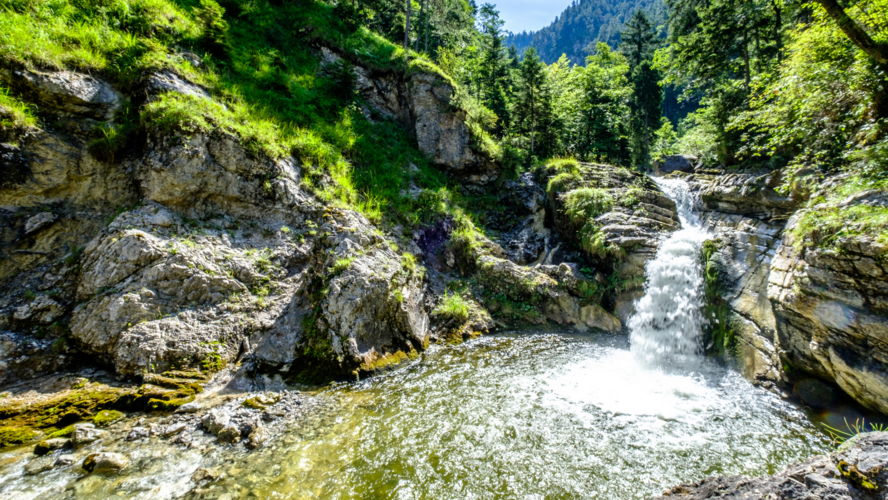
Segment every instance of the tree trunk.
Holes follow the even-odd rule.
[[[774,32],[773,36],[776,44],[777,56],[777,61],[779,65],[782,61],[782,40],[781,31],[782,25],[781,14],[781,10],[776,0],[773,0],[772,3],[775,15]]]
[[[424,50],[426,54],[429,54],[428,44],[429,42],[429,34],[428,30],[429,24],[429,19],[431,11],[431,6],[429,6],[426,13],[424,30],[425,40],[425,45]],[[426,4],[431,0],[425,0]]]
[[[420,4],[421,10],[420,10],[418,26],[417,38],[415,42],[414,50],[417,52],[419,51],[419,46],[422,36],[422,30],[424,26],[423,22],[426,14],[425,5],[426,7],[426,0],[420,0]]]
[[[888,64],[888,44],[884,44],[875,42],[864,29],[848,16],[844,9],[840,6],[837,0],[817,0],[834,20],[850,40],[870,57],[880,64]]]
[[[744,29],[743,46],[744,60],[745,78],[744,82],[746,94],[748,95],[750,90],[750,83],[751,79],[750,74],[750,57],[749,50],[748,31]]]
[[[404,38],[403,47],[405,50],[408,48],[409,40],[410,25],[411,7],[412,0],[407,0],[406,18],[405,29],[405,34]]]

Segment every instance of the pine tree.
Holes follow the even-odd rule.
[[[519,70],[519,89],[515,98],[512,111],[514,130],[517,134],[524,136],[529,140],[529,151],[531,155],[544,156],[553,150],[556,136],[554,129],[555,124],[551,93],[546,81],[545,66],[541,61],[535,49],[531,47],[525,51]]]
[[[652,67],[652,58],[658,42],[654,27],[643,10],[637,10],[621,34],[621,50],[626,57],[630,70],[630,79],[633,92],[630,102],[631,118],[630,128],[635,166],[647,168],[650,164],[650,148],[654,137],[654,133],[659,127],[662,105],[663,93],[659,84],[660,72]]]
[[[480,31],[483,46],[481,66],[483,80],[481,86],[483,104],[495,113],[499,119],[495,131],[498,136],[502,136],[503,131],[509,124],[507,89],[509,88],[508,81],[508,64],[505,53],[504,38],[502,30],[503,23],[494,5],[488,3],[481,6],[479,11]]]

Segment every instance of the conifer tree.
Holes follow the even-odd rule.
[[[529,142],[529,151],[531,155],[544,156],[554,149],[556,138],[554,129],[555,123],[552,106],[552,96],[546,78],[544,67],[535,49],[531,47],[526,50],[519,69],[519,89],[515,97],[512,113],[515,132],[527,138]]]
[[[643,10],[637,10],[621,34],[621,49],[627,60],[630,70],[630,79],[633,91],[630,102],[631,118],[630,128],[635,166],[647,168],[650,164],[650,149],[655,131],[659,128],[663,94],[659,85],[660,73],[652,67],[652,58],[658,42],[654,27]]]

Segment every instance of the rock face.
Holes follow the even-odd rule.
[[[888,484],[888,433],[873,433],[860,436],[841,450],[826,457],[816,457],[803,463],[791,466],[778,474],[756,478],[742,476],[724,477],[711,477],[696,483],[677,486],[663,494],[659,499],[700,500],[719,498],[732,499],[803,499],[857,500],[884,499]]]
[[[84,116],[97,120],[110,120],[122,104],[123,98],[111,85],[101,79],[79,73],[67,71],[47,73],[25,70],[5,70],[1,75],[16,91],[29,97],[32,101],[68,114]]]
[[[781,182],[780,172],[775,172],[763,175],[739,174],[729,174],[711,178],[701,193],[701,199],[708,209],[721,212],[763,219],[791,213],[798,207],[798,202],[790,197],[781,195],[774,190]]]
[[[780,365],[776,349],[776,323],[767,292],[772,260],[781,241],[780,234],[782,227],[756,219],[717,212],[705,212],[701,218],[707,230],[715,235],[714,246],[717,250],[706,263],[708,272],[717,279],[717,292],[730,309],[730,313],[721,318],[712,316],[717,311],[711,311],[708,320],[713,326],[715,321],[726,322],[734,334],[739,352],[728,353],[740,362],[740,368],[746,378],[755,381],[778,382]]]
[[[371,109],[365,112],[372,120],[374,113],[383,118],[396,120],[403,124],[416,139],[420,150],[441,167],[472,183],[485,184],[498,178],[497,165],[485,154],[473,148],[471,134],[462,111],[453,111],[455,88],[441,75],[422,72],[407,76],[387,71],[376,70],[363,66],[357,61],[354,69],[357,79],[356,83],[357,89]],[[341,57],[327,48],[322,48],[324,62],[328,65],[341,64]]]
[[[388,239],[359,214],[328,207],[300,188],[301,167],[293,157],[276,160],[248,153],[236,137],[224,134],[150,135],[143,150],[113,164],[94,159],[86,149],[95,120],[112,120],[122,96],[103,81],[74,73],[30,73],[13,75],[21,92],[64,120],[66,134],[38,131],[1,150],[23,171],[4,177],[0,193],[0,234],[4,259],[0,259],[0,283],[2,287],[0,329],[62,328],[69,331],[66,345],[44,342],[61,354],[67,346],[128,376],[178,367],[214,372],[247,357],[270,369],[286,369],[318,363],[343,374],[359,369],[371,371],[378,360],[422,350],[428,343],[428,317],[423,300],[422,273],[412,257],[393,251]],[[452,144],[468,146],[464,122],[429,93],[439,92],[445,99],[454,90],[417,73],[402,85],[407,101],[404,119],[421,124],[413,129],[424,148],[438,148],[441,162],[450,162],[466,152],[446,150]],[[4,341],[0,357],[0,377],[25,375],[36,367],[55,368],[26,343]],[[172,91],[211,96],[173,74],[152,74],[143,82],[147,93]],[[452,127],[425,134],[423,130],[449,117]],[[20,361],[24,353],[32,353],[27,363]],[[16,276],[16,287],[6,278]],[[59,210],[40,209],[50,204]]]
[[[827,248],[815,242],[797,242],[791,232],[798,222],[798,214],[788,222],[786,235],[771,266],[768,295],[774,309],[781,359],[791,368],[838,384],[844,391],[869,408],[888,414],[888,274],[884,261],[888,248],[865,237],[839,239]],[[887,204],[888,198],[883,194],[876,198]]]

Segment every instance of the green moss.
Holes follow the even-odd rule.
[[[357,372],[370,373],[390,369],[416,358],[419,354],[414,351],[407,353],[402,351],[398,351],[393,354],[385,356],[381,356],[372,362],[368,363],[362,363]]]
[[[177,379],[193,379],[205,381],[208,380],[209,376],[201,372],[193,371],[177,371],[176,370],[164,372],[162,376]]]
[[[93,423],[100,427],[108,426],[116,422],[121,420],[127,416],[123,413],[116,410],[102,410],[97,413],[95,417],[93,417]]]
[[[27,428],[17,427],[0,427],[0,448],[2,448],[27,443],[36,439],[39,436],[32,430]]]
[[[190,397],[178,398],[169,400],[159,399],[150,399],[146,406],[146,411],[153,412],[173,412],[181,406],[194,400],[194,396]]]
[[[69,437],[73,434],[74,430],[74,425],[70,425],[61,429],[51,432],[45,437],[48,439]]]
[[[708,323],[704,328],[704,345],[711,344],[710,353],[719,356],[724,356],[737,359],[740,355],[730,307],[724,299],[719,278],[718,266],[714,258],[718,251],[718,244],[712,240],[706,240],[703,245],[701,253],[701,258],[704,270],[704,304],[702,311]]]

